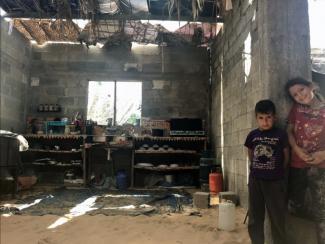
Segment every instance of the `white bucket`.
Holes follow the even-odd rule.
[[[223,202],[219,204],[219,208],[218,225],[218,229],[222,230],[231,231],[235,229],[235,204],[231,202]]]
[[[174,180],[174,176],[172,175],[165,175],[165,181],[168,183],[173,184]]]

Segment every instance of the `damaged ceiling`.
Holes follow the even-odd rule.
[[[76,24],[71,21],[61,20],[63,19],[51,20],[47,20],[31,19],[27,20],[19,19],[13,19],[13,24],[16,29],[24,35],[27,39],[31,40],[35,40],[38,44],[42,44],[48,41],[75,41],[79,38],[80,28]]]
[[[199,46],[204,45],[212,38],[216,35],[220,27],[217,23],[221,21],[222,5],[223,0],[107,0],[1,0],[0,6],[6,13],[5,17],[12,18],[10,23],[29,40],[35,40],[38,44],[42,44],[48,41],[75,42],[85,43],[87,46],[99,43],[103,44],[107,47],[125,43],[128,45],[132,42],[157,44],[166,43],[169,45],[182,45],[186,44]],[[188,23],[178,29],[174,33],[169,31],[161,25],[152,25],[149,20],[169,20],[188,21]],[[76,23],[75,19],[85,19],[89,21],[85,28],[80,28]],[[190,21],[198,21],[194,23]]]

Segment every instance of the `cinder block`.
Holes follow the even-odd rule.
[[[217,206],[219,203],[219,198],[218,194],[214,194],[210,193],[210,206]]]
[[[196,192],[195,194],[194,192],[193,198],[193,202],[195,207],[200,208],[208,208],[209,206],[209,193],[205,192]]]
[[[231,201],[232,202],[236,205],[238,204],[238,197],[236,193],[229,191],[225,192],[220,192],[219,195],[219,202],[227,201]]]

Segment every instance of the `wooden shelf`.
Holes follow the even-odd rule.
[[[138,154],[195,154],[198,153],[194,150],[171,150],[173,151],[165,150],[135,150],[135,153]]]
[[[145,136],[142,136],[138,137],[134,137],[134,140],[139,141],[147,140],[160,141],[206,141],[206,137],[161,137]]]
[[[21,152],[22,160],[23,164],[27,163],[29,165],[34,168],[36,172],[41,172],[54,173],[58,171],[72,170],[75,171],[78,176],[83,178],[84,185],[86,182],[87,172],[85,142],[86,135],[56,134],[25,134],[24,136],[31,147],[28,151]],[[43,159],[47,159],[52,162],[47,162]],[[58,146],[60,150],[54,150]]]
[[[199,168],[199,166],[191,166],[175,167],[168,167],[164,168],[158,167],[146,167],[138,166],[134,166],[135,169],[140,169],[152,171],[159,171],[163,172],[172,171],[191,170],[198,170]]]
[[[80,153],[83,151],[79,149],[75,151],[67,150],[53,150],[37,149],[28,149],[27,152],[39,152],[50,153],[54,153],[61,154],[59,153],[68,154]]]
[[[24,137],[29,138],[34,138],[38,139],[42,138],[47,139],[78,139],[82,138],[87,135],[73,135],[57,134],[25,134]]]
[[[80,164],[56,164],[40,163],[34,162],[30,164],[37,166],[42,166],[57,167],[63,167],[61,168],[66,167],[82,167],[82,166],[81,162]]]
[[[146,182],[144,180],[145,175],[150,173],[156,172],[167,175],[173,173],[188,175],[192,179],[188,179],[188,183],[198,182],[199,159],[200,153],[206,149],[207,138],[203,136],[172,136],[166,137],[144,136],[134,137],[134,145],[135,149],[132,158],[132,163],[131,182],[132,186],[136,185],[141,186],[139,185],[145,186]],[[157,167],[161,164],[178,164],[178,167]],[[154,162],[152,167],[136,165],[139,163],[149,163]],[[188,166],[181,166],[186,165]]]

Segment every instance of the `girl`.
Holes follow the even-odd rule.
[[[301,78],[295,78],[287,82],[286,86],[286,90],[294,102],[288,118],[288,137],[292,150],[289,180],[289,210],[301,211],[304,206],[305,191],[308,184],[309,189],[310,189],[313,213],[313,217],[317,217],[317,227],[318,243],[325,243],[325,103],[323,98],[317,93],[313,83]]]

